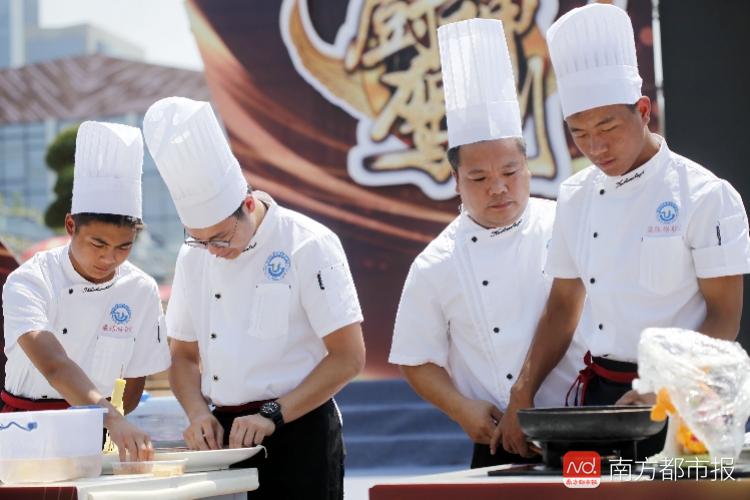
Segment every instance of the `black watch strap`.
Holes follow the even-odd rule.
[[[264,417],[269,419],[273,421],[277,429],[283,426],[285,422],[284,423],[283,416],[281,410],[281,405],[276,401],[271,401],[263,404],[260,409],[260,414]]]

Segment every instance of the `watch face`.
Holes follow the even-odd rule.
[[[279,411],[281,406],[276,402],[272,402],[265,403],[261,406],[260,411],[261,415],[266,416],[270,416]]]

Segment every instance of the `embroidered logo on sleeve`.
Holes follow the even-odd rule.
[[[267,258],[264,271],[267,278],[273,281],[280,281],[287,273],[290,266],[290,258],[282,251],[275,251]]]
[[[113,321],[118,325],[123,325],[129,322],[131,318],[132,313],[130,307],[126,304],[116,304],[111,310],[110,314]]]

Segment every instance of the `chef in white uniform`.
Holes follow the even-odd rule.
[[[750,245],[745,207],[735,188],[700,165],[669,150],[665,140],[647,129],[652,105],[641,93],[632,25],[626,13],[613,5],[593,4],[570,11],[555,22],[546,33],[565,118],[575,143],[593,164],[561,184],[554,230],[545,270],[555,280],[527,362],[512,391],[510,408],[499,429],[506,450],[527,454],[527,447],[517,422],[516,410],[529,406],[541,382],[564,353],[573,332],[584,296],[588,297],[592,313],[581,327],[588,334],[590,349],[580,378],[582,403],[588,405],[635,402],[630,383],[637,374],[637,347],[642,330],[648,327],[681,327],[724,339],[736,339],[742,310],[743,274],[750,272]],[[642,448],[643,454],[662,449],[659,442]]]
[[[158,288],[155,280],[126,260],[138,233],[143,227],[141,216],[141,180],[143,144],[140,129],[118,124],[85,121],[79,128],[76,141],[72,210],[65,218],[65,228],[71,239],[70,245],[38,253],[9,275],[3,289],[3,304],[6,365],[5,387],[2,392],[3,412],[66,408],[70,405],[99,404],[109,409],[104,422],[122,455],[127,451],[132,459],[149,458],[153,451],[148,435],[125,420],[104,397],[111,394],[115,379],[126,378],[124,404],[126,413],[136,407],[143,391],[145,377],[169,368],[170,357]]]
[[[552,282],[542,271],[554,220],[555,202],[529,197],[531,175],[527,165],[515,81],[502,24],[499,20],[473,19],[439,27],[438,31],[448,125],[449,157],[462,203],[461,214],[414,260],[406,279],[396,319],[389,361],[398,365],[416,392],[458,422],[474,443],[472,468],[522,461],[524,457],[489,449],[490,438],[508,403],[509,393],[524,359]],[[549,375],[535,399],[540,406],[563,406],[567,389],[577,376],[583,349],[574,347]]]
[[[150,151],[174,201],[188,235],[178,257],[167,315],[173,359],[170,377],[173,390],[189,417],[190,425],[183,435],[192,449],[265,445],[269,454],[264,461],[262,454],[241,465],[259,467],[259,490],[248,495],[253,498],[341,498],[343,494],[343,446],[339,414],[332,397],[363,369],[365,352],[361,328],[362,315],[346,256],[337,236],[321,224],[301,214],[280,206],[266,193],[251,191],[208,103],[175,97],[158,101],[149,108],[144,120],[144,133]],[[216,406],[212,414],[206,402]]]

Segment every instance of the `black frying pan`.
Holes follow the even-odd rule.
[[[665,422],[655,422],[650,419],[651,406],[613,406],[564,407],[556,408],[535,408],[518,411],[519,424],[528,439],[545,442],[556,441],[616,441],[641,440],[656,434],[664,427]]]

